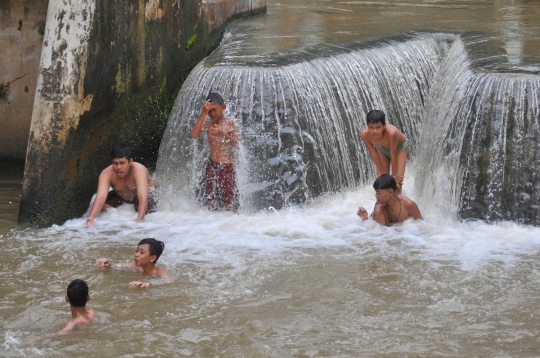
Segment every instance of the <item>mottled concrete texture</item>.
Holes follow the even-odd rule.
[[[25,158],[37,80],[39,64],[48,0],[0,0],[0,129],[0,161],[10,160],[23,162]]]
[[[98,175],[102,169],[110,163],[109,152],[114,143],[125,142],[133,147],[136,160],[152,168],[155,164],[161,138],[171,106],[182,82],[192,68],[218,44],[224,25],[232,18],[265,11],[265,2],[248,0],[199,1],[165,0],[128,0],[119,2],[106,0],[50,0],[48,11],[27,153],[19,220],[36,225],[46,226],[80,216],[85,212],[96,189]]]

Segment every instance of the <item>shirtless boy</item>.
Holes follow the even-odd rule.
[[[411,217],[415,219],[422,219],[422,216],[416,203],[412,200],[396,193],[397,184],[394,178],[388,174],[383,174],[375,180],[373,186],[376,192],[377,201],[372,214],[372,218],[381,225],[387,226],[393,223],[402,222]],[[360,207],[357,214],[363,221],[368,219],[368,213],[364,207]]]
[[[372,110],[367,115],[367,122],[368,128],[363,130],[359,135],[364,142],[376,167],[377,177],[390,173],[390,165],[392,170],[391,175],[396,179],[397,185],[397,194],[401,194],[408,151],[408,147],[409,143],[405,135],[393,125],[385,123],[385,113],[379,110]]]
[[[94,222],[95,218],[100,211],[104,211],[111,207],[117,207],[124,203],[128,203],[133,204],[135,209],[138,213],[137,222],[141,222],[146,214],[155,211],[155,203],[149,196],[149,188],[154,186],[154,182],[145,166],[139,163],[133,161],[130,148],[121,144],[112,149],[111,154],[112,164],[103,170],[99,176],[97,193],[86,222],[86,226],[91,226]],[[114,189],[109,191],[110,186]]]
[[[98,315],[98,313],[92,309],[86,309],[86,302],[90,300],[90,297],[88,293],[88,287],[85,281],[80,279],[75,279],[67,286],[67,293],[65,297],[65,301],[70,303],[71,313],[72,317],[63,329],[55,333],[44,335],[27,340],[23,343],[30,343],[42,339],[64,334],[72,331],[75,327],[86,324],[94,320]]]
[[[207,97],[200,115],[192,130],[191,135],[194,139],[198,138],[203,130],[207,130],[210,149],[210,157],[206,169],[206,190],[208,202],[208,208],[211,210],[217,210],[218,204],[218,191],[222,191],[222,197],[227,210],[236,212],[236,189],[234,163],[234,148],[237,148],[239,144],[239,135],[233,118],[226,118],[223,113],[226,107],[222,96],[216,93],[210,93]]]
[[[170,283],[171,281],[166,270],[155,265],[156,262],[162,253],[165,246],[163,242],[152,238],[147,238],[140,241],[136,249],[134,257],[134,264],[119,264],[119,266],[135,268],[136,269],[143,272],[143,275],[148,276],[160,276],[164,281],[163,283]],[[113,263],[107,258],[101,258],[96,261],[99,268],[108,267],[112,267]],[[147,281],[133,281],[128,284],[145,288],[151,285],[157,285],[160,283],[154,283]]]

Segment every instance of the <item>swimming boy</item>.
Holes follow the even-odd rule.
[[[392,170],[391,175],[396,179],[397,185],[397,194],[401,194],[408,151],[409,142],[404,134],[393,125],[385,123],[385,113],[379,110],[372,110],[367,115],[367,122],[368,128],[363,130],[359,135],[364,142],[376,167],[377,177],[390,173],[390,165]]]
[[[199,137],[203,130],[207,130],[208,138],[210,149],[210,157],[206,169],[206,190],[209,210],[216,210],[218,206],[218,191],[222,191],[222,199],[228,211],[236,211],[236,182],[234,166],[234,149],[238,147],[239,143],[239,134],[233,118],[228,118],[224,116],[224,112],[226,105],[221,95],[217,93],[209,93],[203,106],[201,113],[192,130],[191,135],[194,139]]]
[[[144,276],[160,276],[164,281],[163,283],[170,283],[171,281],[168,274],[165,269],[155,266],[156,263],[163,251],[165,246],[163,242],[152,238],[145,238],[140,241],[136,249],[134,257],[134,264],[119,264],[120,266],[136,268],[137,270],[142,271]],[[146,287],[159,284],[160,283],[154,283],[147,281],[133,281],[128,284],[134,286]],[[98,267],[112,267],[113,263],[106,258],[101,258],[96,261]]]
[[[381,225],[387,226],[393,223],[402,222],[411,217],[415,219],[422,219],[422,216],[416,203],[412,200],[396,193],[397,186],[394,178],[388,174],[383,174],[374,181],[373,188],[375,189],[377,201],[372,214],[372,218]],[[368,213],[364,207],[360,207],[357,214],[363,221],[368,219]]]
[[[44,335],[27,340],[23,343],[30,343],[37,340],[51,337],[64,334],[72,331],[75,327],[86,324],[94,320],[98,315],[98,313],[92,309],[86,309],[86,304],[90,299],[88,287],[85,281],[80,279],[75,279],[70,282],[67,288],[67,293],[65,297],[65,301],[70,303],[71,313],[72,317],[63,329],[55,333]]]
[[[94,222],[95,218],[100,211],[104,211],[111,207],[117,207],[124,203],[128,203],[133,204],[135,209],[138,213],[137,222],[141,222],[146,214],[156,210],[154,201],[149,196],[149,188],[154,186],[154,182],[145,166],[139,163],[133,161],[130,148],[122,144],[112,148],[111,155],[112,164],[103,170],[99,176],[97,193],[86,222],[86,226],[91,226]],[[109,191],[110,186],[114,189]]]

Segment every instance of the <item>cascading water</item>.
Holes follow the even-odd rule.
[[[367,151],[358,134],[365,125],[365,114],[372,109],[380,109],[386,112],[389,123],[395,124],[412,139],[411,154],[415,153],[415,140],[418,136],[424,102],[448,43],[448,37],[428,34],[416,34],[382,42],[374,46],[351,44],[346,47],[333,47],[322,52],[292,56],[286,64],[259,67],[235,66],[229,63],[217,64],[210,58],[198,65],[189,76],[179,94],[162,141],[156,174],[160,181],[162,208],[175,210],[187,199],[201,198],[203,194],[203,170],[208,153],[206,140],[192,141],[190,132],[208,92],[221,92],[227,100],[229,115],[238,120],[242,138],[242,148],[238,159],[239,188],[243,209],[257,209],[270,206],[278,208],[289,203],[303,202],[324,193],[332,192],[366,183],[374,178],[374,171]]]
[[[540,177],[536,169],[540,160],[540,144],[538,140],[540,127],[540,77],[533,73],[491,73],[473,66],[467,58],[463,45],[461,41],[454,43],[446,58],[434,83],[423,118],[424,124],[419,142],[422,147],[419,151],[418,162],[423,164],[417,176],[416,191],[426,206],[436,203],[440,208],[457,208],[460,218],[483,219],[490,221],[508,220],[535,225],[540,223],[539,191],[540,187]]]
[[[488,220],[510,220],[531,224],[539,224],[538,190],[540,179],[529,163],[536,163],[540,157],[538,141],[540,82],[537,75],[502,71],[494,66],[498,61],[493,57],[475,57],[471,45],[479,46],[474,36],[463,39],[460,35],[416,34],[370,46],[357,44],[291,55],[287,63],[258,66],[241,66],[227,59],[210,57],[195,69],[180,92],[163,139],[157,171],[162,184],[163,208],[176,209],[182,201],[203,197],[203,170],[208,152],[206,141],[194,141],[188,136],[207,92],[219,91],[228,99],[230,115],[238,119],[242,132],[242,148],[238,162],[241,204],[244,209],[258,209],[270,206],[279,208],[288,203],[299,203],[322,194],[367,183],[375,176],[367,151],[357,134],[365,125],[365,114],[372,109],[381,109],[387,113],[388,122],[398,126],[411,140],[411,158],[418,154],[416,191],[422,206],[429,210],[435,206],[451,215],[457,212],[461,218],[478,218]]]

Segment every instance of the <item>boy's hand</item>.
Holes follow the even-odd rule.
[[[209,100],[205,101],[204,103],[202,112],[209,112],[212,107],[213,107],[213,103]]]
[[[401,191],[403,185],[404,177],[400,175],[396,178],[395,178],[397,186]]]
[[[135,281],[133,281],[128,284],[134,286],[139,286],[143,288],[147,287],[151,285],[151,282]]]
[[[106,258],[101,258],[96,260],[96,264],[101,268],[104,267],[111,267],[112,265],[112,263]]]
[[[224,137],[226,136],[226,132],[218,128],[212,127],[211,127],[207,130],[209,131],[211,135],[218,137]]]
[[[358,210],[357,215],[363,220],[361,221],[367,220],[368,216],[367,210],[363,207],[360,207]]]
[[[89,227],[94,223],[94,219],[96,218],[92,217],[88,217],[86,223],[86,227]]]

